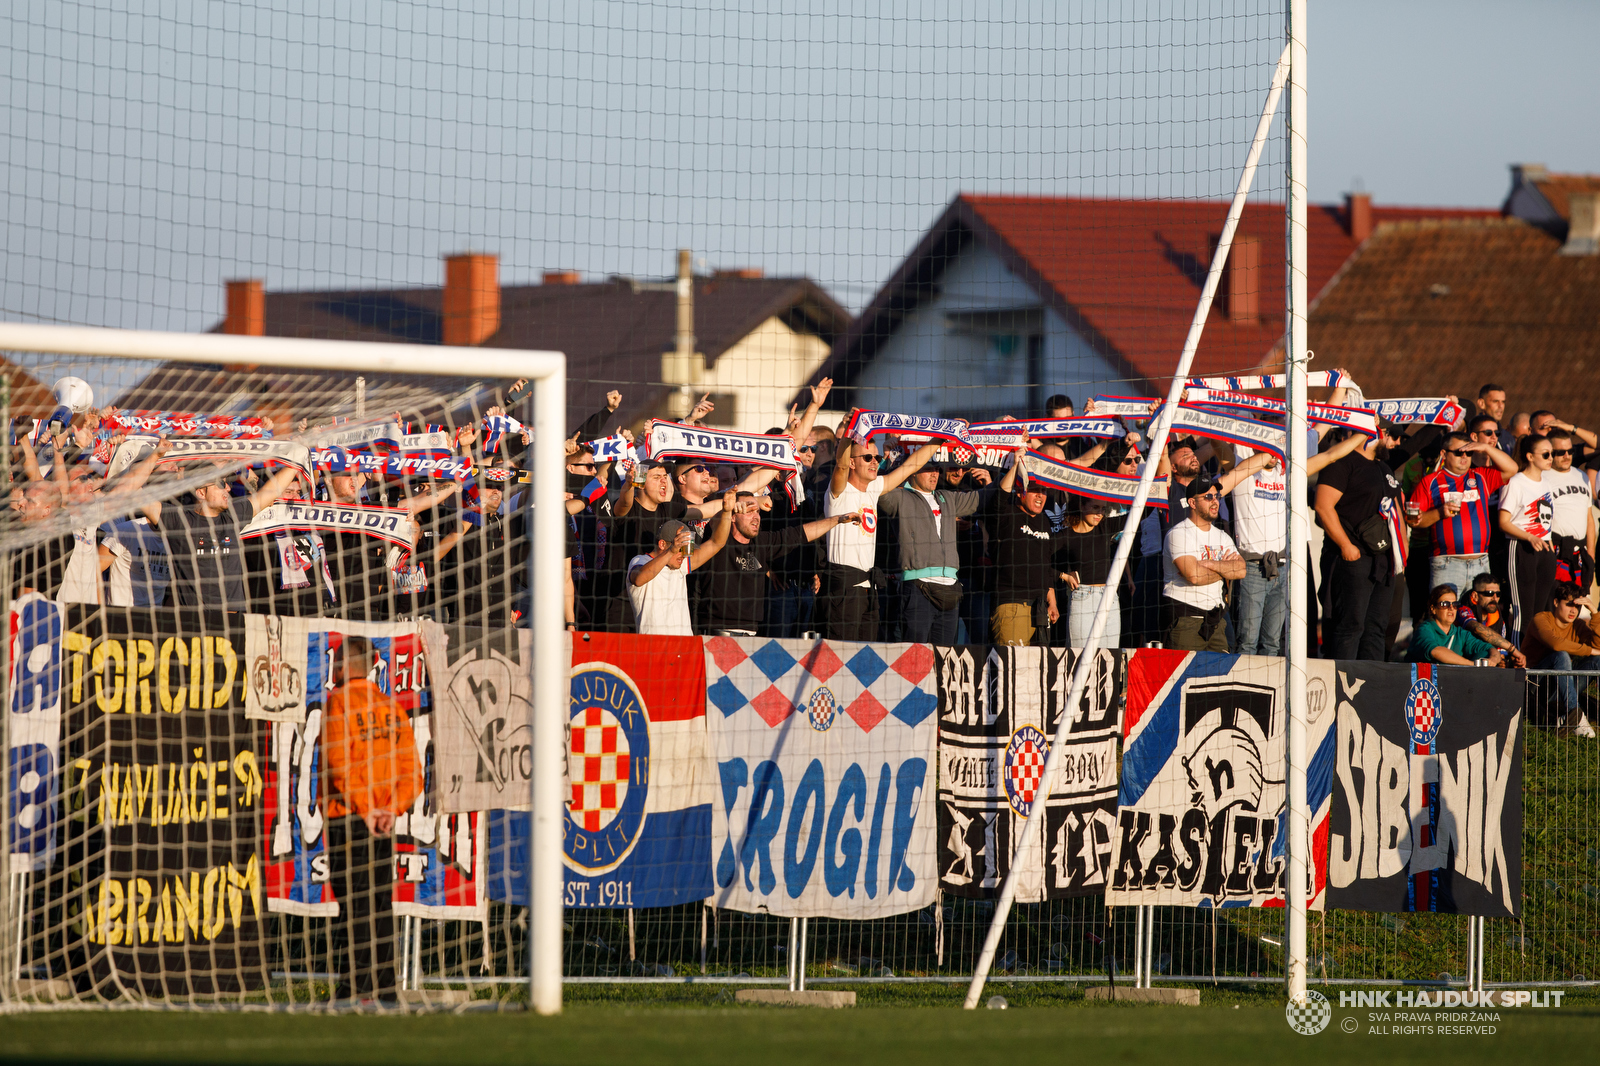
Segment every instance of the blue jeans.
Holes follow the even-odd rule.
[[[1458,556],[1433,555],[1430,560],[1430,590],[1442,584],[1454,585],[1458,598],[1468,595],[1473,580],[1478,574],[1490,572],[1489,556],[1485,554]],[[1413,604],[1413,614],[1426,617],[1426,607],[1420,610]]]
[[[902,585],[903,626],[900,639],[908,642],[952,645],[956,643],[959,617],[959,606],[943,611],[936,609],[928,598],[912,583],[907,582]]]
[[[1286,570],[1290,562],[1286,558],[1280,562],[1276,576],[1269,581],[1265,576],[1262,562],[1258,560],[1246,561],[1246,576],[1238,586],[1238,654],[1277,656],[1282,654],[1286,607],[1285,600]]]
[[[1105,589],[1104,585],[1083,585],[1071,591],[1068,619],[1069,645],[1075,648],[1082,648],[1087,640],[1100,600]],[[1120,646],[1121,634],[1121,613],[1118,593],[1112,589],[1109,613],[1099,647],[1116,648]]]
[[[1564,671],[1591,671],[1600,670],[1600,655],[1574,658],[1566,651],[1555,651],[1536,664],[1530,664],[1534,669]],[[1561,715],[1570,715],[1578,707],[1578,679],[1568,672],[1555,677]]]

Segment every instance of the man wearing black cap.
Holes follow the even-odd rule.
[[[991,640],[998,645],[1022,646],[1043,644],[1049,627],[1059,621],[1060,614],[1055,594],[1056,571],[1052,563],[1054,543],[1050,520],[1044,513],[1046,497],[1042,487],[1030,485],[1022,462],[1027,450],[1025,446],[1016,449],[1011,466],[985,508],[991,516],[996,585],[991,623]]]
[[[1386,630],[1397,589],[1393,541],[1399,533],[1390,527],[1403,522],[1401,485],[1387,462],[1404,439],[1400,428],[1381,418],[1377,437],[1328,467],[1320,475],[1315,498],[1315,512],[1326,534],[1322,563],[1324,583],[1329,588],[1329,609],[1323,632],[1324,658],[1384,661],[1387,657]]]
[[[1223,616],[1226,608],[1226,581],[1242,579],[1246,573],[1245,564],[1228,535],[1218,525],[1221,502],[1219,482],[1203,476],[1195,478],[1184,488],[1189,516],[1173,525],[1166,538],[1164,558],[1163,616],[1166,647],[1189,651],[1229,651]]]

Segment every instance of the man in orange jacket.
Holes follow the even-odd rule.
[[[341,932],[347,953],[334,999],[369,998],[394,1003],[396,996],[392,902],[394,861],[391,838],[396,816],[409,810],[424,786],[412,730],[404,709],[365,677],[375,660],[372,644],[364,637],[346,636],[334,658],[332,677],[335,688],[326,700],[322,730],[325,776],[325,831],[331,884],[340,909],[334,928]]]

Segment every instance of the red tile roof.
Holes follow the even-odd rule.
[[[847,384],[904,315],[930,292],[943,268],[972,240],[987,246],[1095,347],[1144,389],[1162,390],[1180,353],[1227,210],[1224,201],[1058,198],[962,194],[951,204],[838,345],[822,371]],[[1285,215],[1282,203],[1255,200],[1247,204],[1238,233],[1259,240],[1260,320],[1235,324],[1220,307],[1212,308],[1192,370],[1200,375],[1242,371],[1258,366],[1284,333]],[[1313,297],[1357,248],[1344,227],[1343,208],[1319,205],[1309,211],[1309,288]],[[1373,224],[1423,218],[1494,218],[1497,210],[1373,207]]]
[[[1380,226],[1311,309],[1308,344],[1317,354],[1317,366],[1347,366],[1369,397],[1458,394],[1469,406],[1481,384],[1501,383],[1508,392],[1508,414],[1547,409],[1586,429],[1600,426],[1600,256],[1560,256],[1561,239],[1518,218],[1489,220],[1413,222]]]
[[[1600,192],[1600,175],[1562,174],[1547,174],[1544,178],[1528,179],[1550,205],[1553,210],[1564,220],[1570,221],[1569,195],[1575,192]]]

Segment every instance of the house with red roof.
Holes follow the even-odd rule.
[[[1164,393],[1184,342],[1227,211],[1226,201],[1134,200],[960,194],[947,207],[831,351],[816,376],[832,376],[837,383],[833,405],[977,418],[1041,413],[1046,396],[1066,391],[1080,407],[1089,395],[1155,395]],[[1199,376],[1249,372],[1270,359],[1284,332],[1285,212],[1281,202],[1248,202],[1191,372]],[[1375,205],[1367,195],[1352,195],[1341,205],[1314,205],[1309,214],[1309,292],[1321,292],[1378,226],[1426,220],[1468,221],[1499,218],[1496,209],[1406,208]]]

